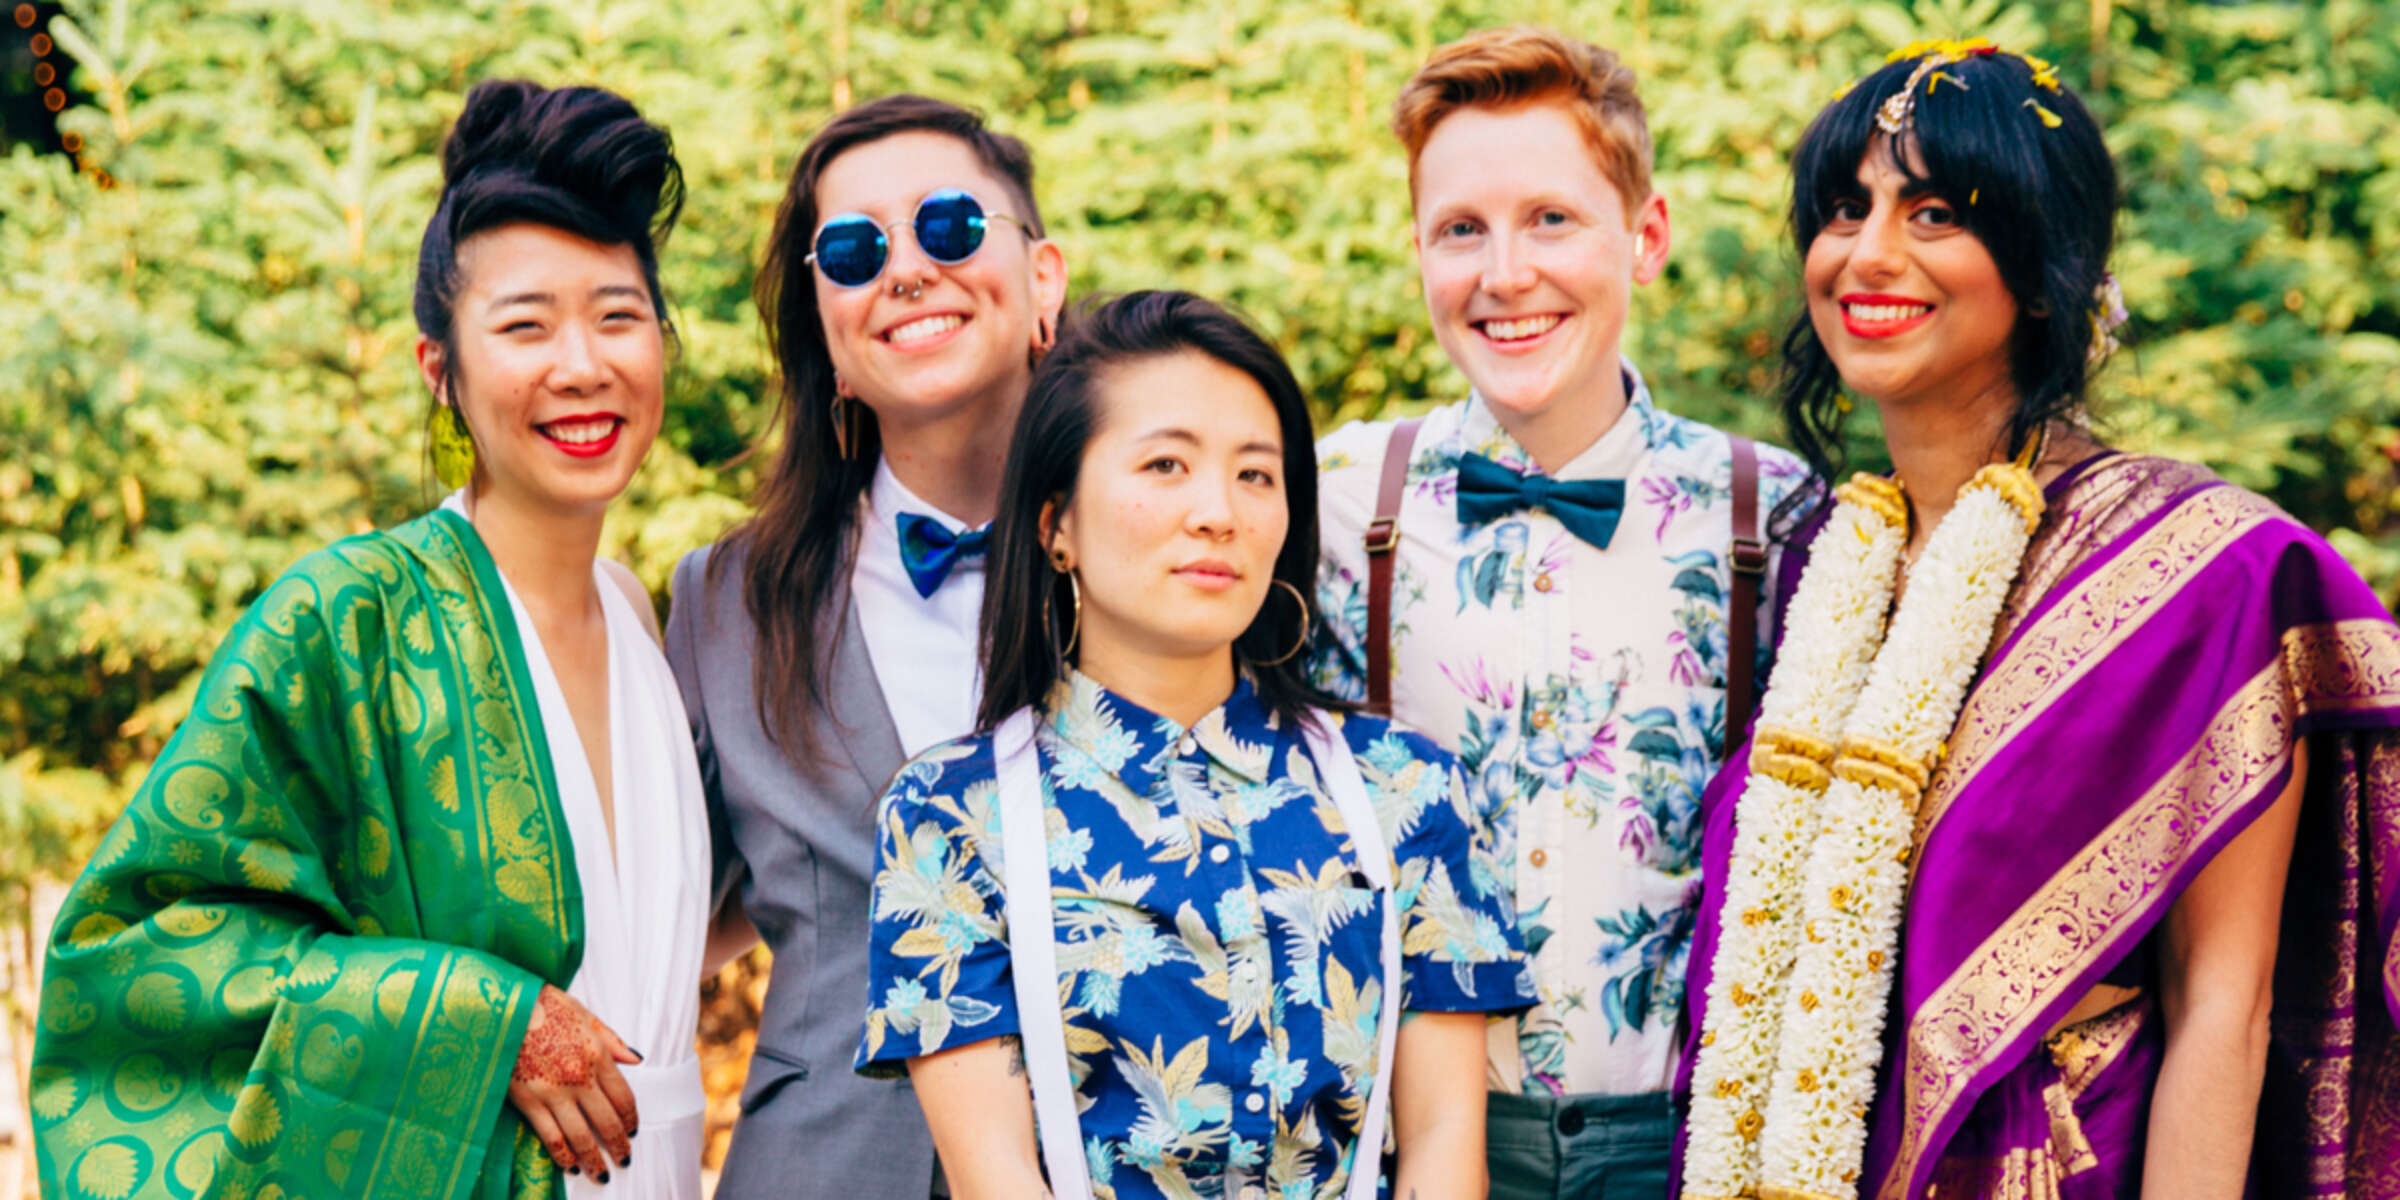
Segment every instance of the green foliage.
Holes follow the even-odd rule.
[[[1035,146],[1045,207],[1080,292],[1169,284],[1223,297],[1255,316],[1287,351],[1327,421],[1448,399],[1464,387],[1426,331],[1410,242],[1407,168],[1385,124],[1396,89],[1433,46],[1486,23],[1532,19],[1620,48],[1643,77],[1675,233],[1667,277],[1640,292],[1628,347],[1670,408],[1773,438],[1773,352],[1795,311],[1795,270],[1783,223],[1788,153],[1810,115],[1895,43],[1917,37],[1983,33],[2052,57],[2108,124],[2129,199],[2117,267],[2136,319],[2099,390],[2119,442],[2210,461],[2331,534],[2388,596],[2399,581],[2400,127],[2388,97],[2400,93],[2400,2],[1944,1],[1834,5],[1797,0],[1562,0],[1514,4],[1377,0],[1076,0],[697,0],[675,5],[614,0],[229,0],[77,0],[51,29],[91,102],[64,114],[80,163],[15,150],[0,161],[0,559],[0,746],[14,797],[124,787],[179,719],[222,632],[284,564],[335,537],[418,513],[433,499],[409,305],[414,249],[436,190],[439,141],[469,85],[504,74],[615,87],[676,132],[691,203],[663,262],[681,345],[664,438],[611,523],[605,545],[658,589],[674,559],[739,519],[774,399],[748,286],[791,163],[810,131],[845,103],[904,88],[977,103]],[[63,842],[49,870],[69,870],[82,854]]]

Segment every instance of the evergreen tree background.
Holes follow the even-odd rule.
[[[608,526],[605,545],[661,593],[672,562],[742,516],[773,394],[748,285],[792,160],[816,126],[854,101],[906,89],[975,104],[1035,147],[1044,206],[1078,292],[1175,285],[1233,301],[1266,327],[1310,390],[1323,426],[1456,397],[1464,386],[1427,333],[1409,240],[1405,165],[1385,125],[1396,88],[1434,46],[1485,24],[1533,21],[1619,48],[1641,74],[1676,237],[1667,276],[1639,293],[1628,346],[1666,407],[1774,440],[1773,350],[1795,309],[1797,271],[1782,220],[1792,144],[1833,90],[1916,37],[1982,35],[2053,59],[2106,125],[2127,193],[2116,269],[2135,319],[2098,389],[2105,429],[2119,445],[2204,460],[2328,534],[2388,599],[2400,588],[2400,119],[2400,1],[1922,0],[1834,6],[1806,0],[1216,0],[1204,5],[1155,0],[82,0],[0,3],[0,86],[14,98],[0,140],[0,937],[8,1034],[18,1048],[31,1036],[35,885],[68,877],[186,710],[203,664],[235,617],[282,567],[333,538],[418,514],[434,499],[409,307],[415,247],[438,185],[438,143],[472,83],[501,75],[615,88],[675,132],[691,203],[662,260],[681,342],[663,438]],[[711,1007],[707,1040],[736,1048],[713,1089],[735,1075],[756,998],[755,962]],[[1861,465],[1878,463],[1864,410],[1852,435]],[[19,116],[59,87],[56,127]]]

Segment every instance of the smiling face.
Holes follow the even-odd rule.
[[[582,512],[601,509],[625,488],[659,430],[662,414],[664,348],[662,325],[633,247],[603,244],[542,224],[512,224],[477,233],[458,248],[459,285],[453,307],[455,397],[476,444],[475,492],[549,509]],[[441,394],[442,349],[420,338],[419,362],[429,387]]]
[[[1437,338],[1457,366],[1504,420],[1538,420],[1558,406],[1589,403],[1616,393],[1619,345],[1633,286],[1656,278],[1667,254],[1668,228],[1665,200],[1654,193],[1630,213],[1572,116],[1557,103],[1537,103],[1505,109],[1464,109],[1442,119],[1425,142],[1415,165],[1415,236],[1428,311]]]
[[[1063,551],[1081,579],[1082,608],[1081,657],[1087,671],[1111,687],[1124,686],[1105,677],[1110,665],[1136,659],[1192,659],[1225,654],[1263,606],[1290,522],[1284,477],[1283,442],[1275,409],[1263,389],[1245,373],[1194,350],[1136,360],[1108,370],[1095,388],[1096,426],[1079,468],[1072,500],[1053,519],[1052,551]]]
[[[1018,222],[1026,218],[1000,179],[984,166],[967,143],[945,134],[910,130],[845,150],[826,165],[813,193],[820,222],[845,213],[862,213],[887,229],[888,259],[881,274],[860,288],[840,288],[813,271],[823,333],[844,393],[865,401],[888,431],[936,421],[985,404],[1019,402],[1031,372],[1027,361],[1045,320],[1053,331],[1065,291],[1065,264],[1054,244],[1030,240]],[[930,193],[953,188],[970,192],[991,218],[982,245],[963,262],[944,266],[922,252],[911,224],[919,202]]]
[[[2020,311],[1987,247],[1962,224],[1954,206],[1894,165],[1888,140],[1878,137],[1869,147],[1858,169],[1856,190],[1831,200],[1823,227],[1807,249],[1803,274],[1813,329],[1850,390],[1882,405],[1933,404],[1980,406],[1997,401],[2014,404],[2009,345]]]

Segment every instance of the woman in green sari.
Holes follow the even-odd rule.
[[[707,850],[690,747],[658,744],[647,726],[685,727],[636,686],[664,678],[647,596],[614,564],[594,565],[603,517],[660,426],[666,334],[654,249],[680,210],[680,175],[667,134],[610,92],[497,82],[476,87],[444,148],[445,188],[420,250],[418,363],[432,392],[436,471],[459,493],[439,510],[390,530],[349,538],[299,561],[255,602],[208,664],[193,708],[69,895],[50,940],[31,1078],[43,1195],[62,1198],[238,1196],[543,1197],[624,1171],[640,1120],[664,1125],[635,1053],[612,1030],[657,1017],[592,990],[625,942],[603,927],[646,875],[704,890]],[[619,828],[640,848],[617,875],[605,850]],[[667,940],[698,948],[698,900]],[[696,1151],[688,1183],[634,1188],[640,1196],[697,1194]],[[695,987],[651,965],[652,992]]]

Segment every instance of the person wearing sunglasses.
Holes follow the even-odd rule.
[[[696,737],[716,829],[718,930],[711,963],[747,947],[752,924],[775,954],[765,1009],[718,1195],[729,1200],[920,1200],[946,1190],[917,1100],[905,1081],[866,1081],[843,1069],[856,1046],[865,991],[876,799],[906,758],[970,731],[977,711],[976,624],[984,590],[983,541],[1032,365],[1055,339],[1068,273],[1060,249],[1044,238],[1028,149],[969,110],[925,97],[898,94],[851,108],[816,133],[796,164],[757,283],[757,300],[781,372],[781,438],[749,519],[721,542],[679,563],[666,642]]]

